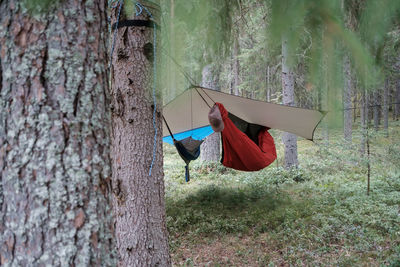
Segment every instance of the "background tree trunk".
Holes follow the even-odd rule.
[[[265,87],[267,87],[266,98],[267,102],[270,102],[271,100],[271,96],[270,79],[270,67],[268,64],[267,68],[266,79],[267,86]]]
[[[229,91],[233,96],[234,92],[234,61],[233,50],[231,50],[230,57],[230,66],[229,83]]]
[[[389,79],[387,78],[385,79],[384,90],[384,104],[383,108],[384,124],[384,129],[386,133],[386,137],[388,137],[388,127],[389,109]]]
[[[395,94],[396,86],[390,86],[389,84],[389,114],[391,111],[392,115],[392,119],[394,122],[395,118]],[[392,81],[390,78],[389,81],[390,85],[392,82]]]
[[[319,92],[320,92],[320,101],[321,105],[320,110],[328,111],[329,109],[329,100],[328,102],[329,96],[329,84],[330,74],[327,67],[328,63],[328,62],[327,57],[323,58],[323,82],[325,86],[325,88],[321,88]],[[328,118],[326,117],[322,120],[321,124],[322,128],[323,142],[325,148],[329,149],[329,135]]]
[[[206,161],[219,162],[220,160],[220,133],[214,133],[207,137],[201,146],[201,150],[200,157],[202,161]],[[218,68],[212,66],[212,65],[208,65],[203,68],[202,75],[202,86],[209,88],[215,89],[219,91],[219,72]]]
[[[163,170],[161,114],[162,100],[157,99],[155,123],[158,132],[156,134],[153,125],[153,114],[154,108],[152,91],[154,78],[154,57],[159,57],[159,51],[153,52],[154,46],[158,47],[153,41],[153,29],[146,27],[123,27],[118,29],[115,51],[112,61],[113,66],[112,75],[112,134],[113,208],[115,216],[115,222],[116,240],[120,266],[167,266],[171,265],[168,246],[165,211]],[[157,18],[159,13],[158,7],[153,4],[146,4],[147,9]],[[153,157],[153,146],[154,138],[157,139],[154,164],[150,176],[149,172]],[[144,8],[142,13],[134,19],[149,20],[149,16]],[[116,22],[116,15],[118,8],[113,11],[112,20]]]
[[[362,132],[360,148],[360,152],[362,156],[365,154],[366,138],[366,132],[368,120],[368,102],[367,98],[368,94],[363,89],[361,96],[361,104],[360,121]]]
[[[283,105],[294,106],[294,76],[292,71],[288,63],[288,49],[287,40],[283,38],[282,43],[282,79],[283,101]],[[296,167],[298,166],[297,149],[297,137],[295,134],[284,132],[282,138],[284,144],[285,150],[285,168]]]
[[[355,124],[357,120],[359,107],[357,106],[358,100],[359,102],[357,91],[357,87],[355,84],[353,87],[353,92],[354,94],[352,111],[353,115],[353,124]],[[353,81],[357,83],[357,81],[355,80]]]
[[[381,98],[380,93],[381,95],[381,89],[378,89],[373,92],[373,109],[374,127],[377,132],[379,130],[379,126],[381,123],[381,102]]]
[[[108,86],[106,71],[106,41],[107,33],[105,0],[87,1],[77,1],[65,0],[50,8],[48,14],[29,16],[21,1],[0,1],[0,93],[0,234],[0,266],[115,266],[111,211],[109,198],[111,174],[109,151],[109,131]]]
[[[346,141],[351,142],[352,142],[352,115],[353,111],[351,108],[352,83],[351,66],[349,57],[346,55],[344,59],[344,72],[345,80],[343,97],[344,117],[344,137]]]
[[[400,77],[397,81],[395,92],[395,112],[395,116],[396,120],[398,120],[400,116]]]
[[[371,125],[371,121],[373,117],[373,110],[374,101],[373,94],[370,92],[366,92],[365,102],[366,108],[367,106],[366,112],[367,110],[366,117],[367,123],[367,127],[370,127]]]
[[[236,33],[234,37],[233,57],[234,61],[234,73],[233,71],[234,78],[233,76],[234,82],[233,91],[235,95],[239,95],[240,75],[240,64],[239,59],[238,57],[240,52],[239,43],[239,33]]]

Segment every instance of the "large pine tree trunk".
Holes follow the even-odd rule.
[[[113,206],[115,221],[116,240],[120,266],[170,266],[170,260],[168,246],[165,213],[163,164],[162,149],[161,107],[162,102],[159,98],[154,108],[152,90],[154,83],[154,57],[158,59],[159,51],[153,52],[154,46],[158,47],[153,41],[153,29],[148,27],[123,27],[118,29],[112,61],[112,138]],[[148,4],[147,8],[155,18],[159,11],[155,5]],[[150,20],[144,8],[142,13],[134,19],[141,20]],[[153,158],[153,146],[154,138],[156,138],[155,158],[151,173],[149,173]],[[112,19],[116,22],[117,7],[112,13]],[[153,111],[156,107],[155,119],[156,131],[153,126]]]
[[[214,133],[207,137],[201,146],[201,152],[200,154],[201,160],[206,161],[218,162],[220,159],[220,133]],[[202,75],[202,86],[214,89],[219,90],[219,71],[211,65],[208,65],[203,68]]]
[[[288,63],[288,47],[287,40],[283,38],[282,43],[282,78],[283,100],[283,105],[294,106],[294,76],[292,71]],[[297,137],[295,134],[284,132],[282,138],[284,145],[285,149],[285,167],[287,168],[294,167],[298,167],[297,146]]]
[[[0,1],[0,162],[0,266],[115,266],[111,211],[109,197],[110,193],[111,165],[109,154],[109,128],[108,87],[106,71],[106,0],[80,1],[62,0],[46,14],[29,16],[21,1]]]
[[[345,78],[344,91],[343,97],[344,117],[344,137],[346,141],[351,142],[352,140],[352,121],[353,123],[352,116],[353,111],[351,108],[352,83],[351,66],[349,57],[346,54],[344,61],[344,74]]]

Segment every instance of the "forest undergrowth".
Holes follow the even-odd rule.
[[[371,178],[370,194],[367,196],[367,157],[360,154],[361,130],[353,130],[353,144],[346,143],[340,131],[330,130],[329,143],[323,138],[323,130],[319,129],[316,133],[315,142],[300,139],[298,143],[300,165],[298,169],[286,170],[282,167],[283,161],[283,149],[278,131],[273,133],[277,144],[278,160],[264,170],[257,172],[240,172],[225,168],[221,164],[196,161],[191,164],[191,181],[186,183],[184,177],[184,164],[172,145],[164,145],[164,162],[166,193],[167,222],[171,254],[174,265],[179,266],[284,266],[288,265],[389,266],[400,266],[400,122],[391,122],[388,139],[383,131],[369,130]]]

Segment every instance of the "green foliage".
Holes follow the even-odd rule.
[[[391,27],[393,23],[393,21],[399,13],[400,5],[400,1],[394,0],[371,0],[366,2],[365,8],[362,13],[360,21],[360,33],[363,40],[377,53],[380,46],[382,46],[384,42],[385,36],[388,31]]]
[[[292,58],[291,62],[295,66],[295,51],[300,47],[304,28],[311,34],[312,45],[307,62],[308,67],[306,71],[312,90],[317,90],[328,99],[327,104],[324,108],[331,112],[328,117],[329,124],[334,127],[341,125],[341,107],[342,101],[341,96],[343,85],[343,68],[344,56],[349,55],[363,89],[372,90],[382,85],[381,69],[384,41],[386,34],[392,26],[395,15],[400,9],[400,1],[382,1],[372,0],[366,1],[352,0],[343,1],[319,0],[305,0],[291,1],[271,0],[271,23],[268,29],[271,42],[280,42],[283,36],[287,36]]]
[[[229,54],[231,35],[231,28],[232,24],[231,15],[238,6],[238,1],[220,0],[195,0],[191,1],[181,0],[170,0],[161,2],[162,12],[162,46],[163,80],[165,82],[162,86],[166,96],[165,99],[167,102],[189,87],[191,83],[200,84],[202,68],[207,64],[217,62]],[[186,74],[191,77],[194,81],[187,79]]]
[[[205,62],[206,63],[223,53],[226,45],[230,39],[230,30],[231,24],[230,15],[231,11],[236,5],[236,1],[221,0],[219,1],[212,0],[202,1],[182,1],[176,0],[174,12],[175,12],[176,18],[182,26],[183,32],[174,32],[185,39],[191,39],[200,46],[196,47],[204,51],[206,55],[199,55],[198,59],[204,58]],[[204,46],[207,46],[207,49],[203,50]]]

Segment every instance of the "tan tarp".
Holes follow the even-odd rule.
[[[228,94],[205,88],[198,87],[187,90],[169,103],[163,107],[163,114],[173,134],[183,132],[192,129],[203,127],[209,125],[208,118],[209,109],[214,105],[214,102],[221,102],[229,112],[242,119],[248,122],[265,126],[271,128],[293,133],[312,141],[314,130],[325,114],[319,111],[276,104],[250,99]],[[168,136],[169,132],[164,122],[163,125],[163,137]]]

